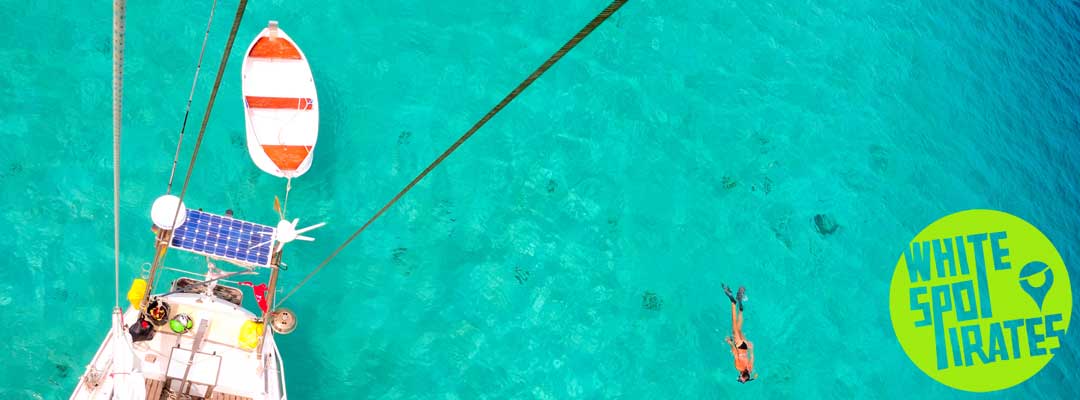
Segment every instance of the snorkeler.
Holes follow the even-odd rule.
[[[734,356],[735,366],[739,373],[738,381],[742,384],[757,378],[757,374],[753,373],[754,354],[753,353],[753,344],[746,339],[742,331],[743,315],[743,301],[745,298],[745,287],[740,287],[736,295],[733,295],[731,290],[727,285],[722,285],[725,294],[729,297],[731,304],[733,335],[726,338],[726,342],[731,346],[731,351]]]

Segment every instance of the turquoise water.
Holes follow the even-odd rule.
[[[1080,223],[1077,155],[1080,7],[1063,1],[1011,4],[922,1],[661,2],[633,0],[491,122],[288,302],[302,318],[298,332],[280,339],[292,399],[351,398],[644,398],[1065,398],[1078,393],[1080,340],[1073,328],[1063,342],[1063,351],[1040,373],[1022,385],[986,396],[956,392],[928,378],[909,361],[894,337],[888,317],[888,283],[901,248],[924,226],[948,213],[973,208],[1002,209],[1028,220],[1054,241],[1076,280]],[[245,151],[238,55],[267,20],[276,18],[311,58],[322,107],[321,139],[312,171],[294,183],[288,212],[308,223],[327,221],[314,242],[291,245],[284,286],[295,283],[544,59],[606,5],[605,1],[473,2],[333,1],[314,11],[295,1],[250,3],[191,182],[187,204],[212,210],[232,208],[244,219],[275,222],[271,200],[285,185],[253,167]],[[112,301],[110,93],[110,6],[105,2],[5,2],[0,81],[0,196],[4,262],[0,263],[0,398],[66,398],[104,334]],[[123,281],[128,281],[152,255],[148,208],[165,185],[210,2],[192,2],[133,2],[129,5],[122,180]],[[721,282],[749,287],[746,333],[756,344],[759,381],[739,385],[723,338],[731,326]],[[236,2],[221,0],[190,126],[198,126]],[[831,236],[817,233],[813,217],[827,213],[841,226]],[[173,255],[169,265],[199,268],[199,258]],[[195,134],[185,141],[186,160]]]

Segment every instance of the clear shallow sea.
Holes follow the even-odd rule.
[[[1068,398],[1080,391],[1080,336],[1071,328],[1061,353],[1034,379],[989,396],[955,392],[925,376],[904,355],[888,322],[888,283],[902,247],[924,226],[948,213],[971,208],[1002,209],[1028,220],[1050,237],[1077,279],[1080,67],[1080,5],[1063,1],[994,3],[921,1],[630,2],[433,173],[290,301],[303,325],[279,342],[285,354],[291,398],[473,399],[534,398]],[[251,1],[193,175],[187,204],[209,210],[232,208],[242,218],[273,223],[272,198],[284,184],[256,170],[244,146],[239,70],[242,50],[268,19],[277,19],[311,59],[322,107],[320,141],[312,171],[296,182],[288,210],[304,222],[328,221],[315,242],[290,247],[283,283],[290,287],[607,3],[589,0],[525,2],[330,1],[326,2]],[[0,245],[0,398],[66,398],[103,336],[112,302],[110,91],[111,9],[109,2],[3,2],[5,46],[0,46],[0,222],[4,233]],[[129,3],[122,186],[123,286],[152,255],[148,208],[164,188],[210,2]],[[746,333],[756,343],[759,381],[739,386],[723,339],[731,324],[721,282],[749,287]],[[184,149],[189,154],[236,2],[221,0]],[[832,236],[817,233],[812,218],[824,212],[841,226]],[[198,268],[199,258],[173,255],[169,265]]]

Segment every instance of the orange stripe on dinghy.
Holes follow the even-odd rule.
[[[249,56],[253,57],[264,58],[301,59],[299,51],[290,41],[280,38],[273,39],[265,37],[260,37],[249,53]]]
[[[274,97],[244,96],[249,108],[278,109],[311,110],[313,103],[310,98],[296,98]]]
[[[311,150],[306,146],[282,145],[263,145],[262,147],[265,152],[279,169],[283,171],[295,171],[309,154]]]

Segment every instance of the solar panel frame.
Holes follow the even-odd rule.
[[[189,209],[184,223],[173,232],[170,247],[246,265],[269,266],[273,247],[270,242],[275,232],[275,228],[268,226],[196,210]]]

